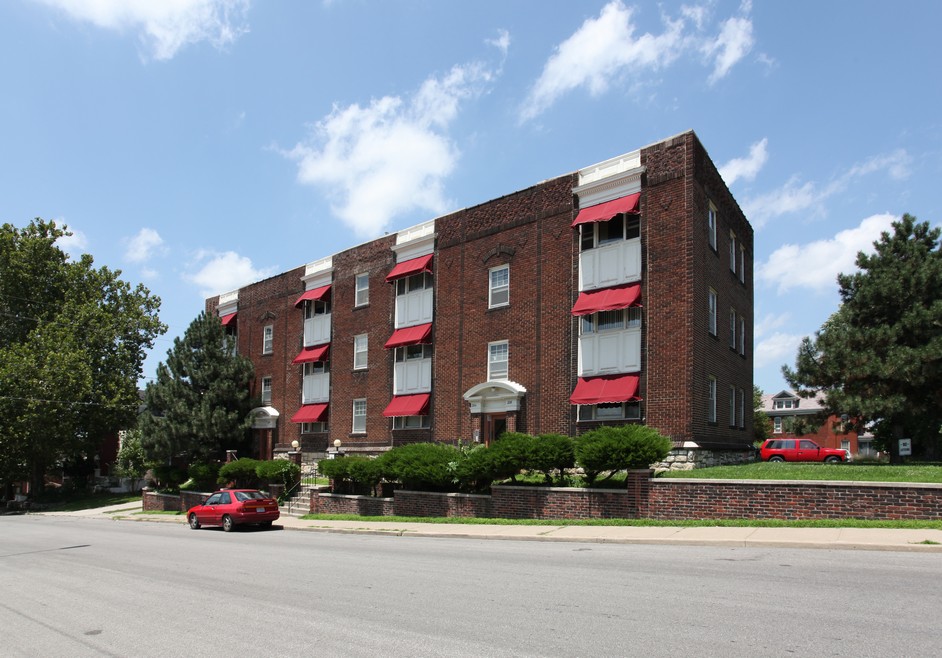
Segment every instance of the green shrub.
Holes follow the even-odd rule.
[[[383,476],[386,480],[398,480],[404,488],[420,491],[454,491],[456,486],[454,479],[455,463],[461,459],[460,451],[452,446],[439,443],[415,443],[394,448],[379,458]]]
[[[514,432],[508,432],[501,435],[492,445],[487,448],[491,462],[491,467],[495,481],[509,478],[513,482],[516,475],[530,467],[536,437],[526,434]]]
[[[283,484],[286,490],[295,486],[300,481],[300,466],[288,459],[278,459],[258,462],[255,470],[259,483],[268,485],[275,484]]]
[[[575,440],[575,455],[577,463],[584,469],[586,481],[591,485],[601,473],[608,472],[607,479],[619,471],[629,469],[646,468],[666,457],[672,447],[671,440],[660,434],[654,429],[644,425],[626,425],[622,426],[603,426],[585,433]]]
[[[536,437],[532,444],[528,468],[543,473],[547,482],[552,482],[553,472],[558,473],[560,484],[565,480],[565,471],[574,467],[575,463],[575,446],[573,440],[567,436],[556,434],[544,434]]]
[[[186,473],[183,469],[165,464],[155,465],[152,470],[157,482],[157,485],[160,490],[176,490],[182,482],[186,480]]]
[[[331,479],[335,493],[366,495],[376,494],[375,489],[383,478],[382,464],[379,459],[361,456],[350,456],[328,460],[323,460],[318,463],[318,474]]]
[[[458,445],[458,457],[452,465],[453,478],[458,491],[469,493],[487,493],[496,477],[492,452],[482,444],[473,444],[469,446]]]
[[[220,468],[219,463],[207,463],[197,462],[190,465],[188,472],[189,479],[184,483],[180,485],[180,490],[203,491],[210,491],[215,489]]]
[[[256,471],[259,461],[251,458],[242,458],[225,464],[220,468],[217,482],[221,485],[242,488],[257,488],[259,484],[259,479]]]

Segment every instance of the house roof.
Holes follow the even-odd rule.
[[[825,397],[823,393],[818,393],[815,397],[809,398],[800,398],[794,391],[788,390],[783,390],[776,394],[764,395],[762,398],[762,411],[768,415],[797,415],[814,414],[824,409],[825,405]],[[798,402],[797,408],[793,406],[791,409],[774,409],[774,402],[777,400],[792,400]]]

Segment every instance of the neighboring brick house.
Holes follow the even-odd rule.
[[[600,424],[645,422],[671,437],[678,449],[732,453],[751,447],[752,419],[753,230],[693,132],[687,133],[332,255],[317,254],[310,264],[206,301],[207,312],[219,314],[240,353],[253,360],[257,372],[254,393],[263,401],[254,418],[259,456],[266,457],[298,440],[304,453],[321,453],[340,440],[345,451],[373,453],[413,441],[491,441],[503,431],[576,435]]]
[[[848,426],[844,432],[847,418],[831,414],[822,424],[816,419],[824,410],[824,399],[820,395],[813,398],[801,398],[792,391],[784,390],[776,394],[762,396],[762,411],[772,419],[773,437],[796,437],[796,423],[801,419],[817,427],[813,433],[805,428],[797,428],[802,430],[801,437],[811,439],[823,447],[849,450],[852,455],[873,455],[871,434],[860,435]]]

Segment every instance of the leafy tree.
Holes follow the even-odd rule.
[[[137,386],[146,352],[153,346],[153,339],[167,329],[156,316],[161,301],[140,284],[133,288],[120,278],[120,271],[94,267],[93,257],[86,254],[74,260],[56,245],[58,239],[72,234],[65,228],[38,218],[21,230],[10,224],[0,225],[0,481],[29,480],[32,492],[41,492],[47,470],[66,462],[79,463],[89,460],[106,434],[134,425],[139,405]]]
[[[121,446],[118,452],[115,467],[115,472],[118,477],[130,479],[132,488],[144,477],[148,466],[141,440],[140,430],[134,429],[126,432],[121,442]]]
[[[232,352],[227,344],[224,330],[218,318],[201,313],[188,327],[182,338],[177,338],[168,353],[166,362],[158,365],[156,381],[149,383],[144,396],[146,411],[141,418],[144,447],[151,459],[163,461],[178,457],[193,461],[206,461],[213,457],[220,458],[226,449],[245,450],[250,444],[250,412],[254,405],[249,393],[249,385],[254,376],[254,368],[250,360]]]
[[[754,409],[754,421],[753,425],[754,431],[754,439],[758,442],[762,442],[771,437],[773,430],[773,424],[771,419],[763,410],[762,398],[764,394],[760,386],[754,385],[753,403]]]
[[[913,438],[913,455],[937,460],[942,420],[942,253],[939,249],[939,230],[906,214],[876,241],[874,254],[859,253],[856,262],[859,272],[839,275],[841,306],[812,337],[805,338],[798,349],[795,368],[782,367],[786,380],[805,398],[823,390],[828,413],[847,414],[858,431],[869,426],[891,451],[891,456],[897,460],[897,438]]]

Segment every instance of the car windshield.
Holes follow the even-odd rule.
[[[234,493],[238,501],[258,500],[263,500],[267,497],[258,491],[238,491]]]

